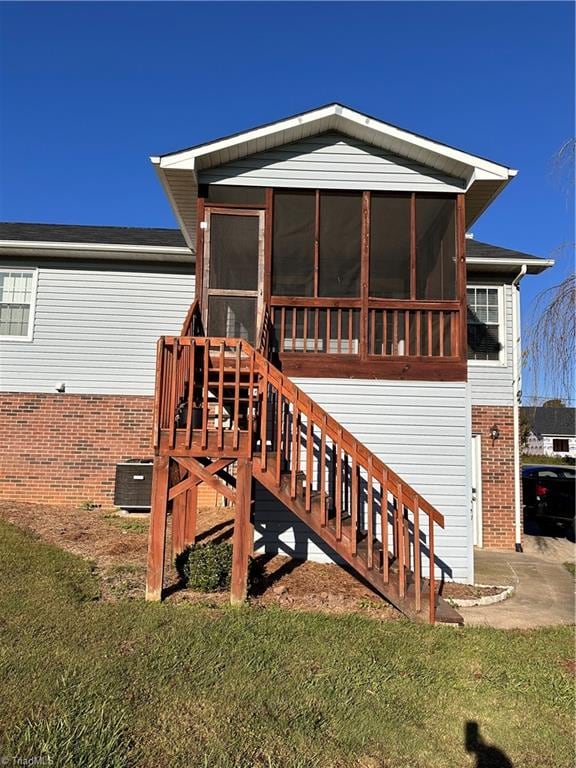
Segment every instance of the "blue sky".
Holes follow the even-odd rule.
[[[401,126],[519,169],[519,175],[473,228],[475,238],[549,257],[562,243],[574,242],[573,201],[555,180],[550,161],[563,142],[574,134],[574,4],[553,2],[255,3],[4,3],[0,4],[0,216],[1,220],[153,226],[174,226],[174,220],[147,157],[237,131],[335,100]],[[562,264],[540,278],[527,278],[522,290],[525,321],[534,295],[565,273],[570,257],[565,255]]]

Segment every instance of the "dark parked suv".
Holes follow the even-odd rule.
[[[525,514],[527,519],[534,519],[541,523],[564,527],[570,537],[574,541],[575,527],[575,499],[576,471],[574,467],[558,465],[525,465],[522,469],[523,497]]]

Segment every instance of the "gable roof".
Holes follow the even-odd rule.
[[[161,159],[179,155],[185,152],[193,152],[221,143],[244,137],[249,133],[276,127],[279,123],[299,119],[304,119],[316,112],[325,112],[339,114],[343,114],[342,110],[362,116],[366,120],[386,126],[399,132],[408,133],[415,137],[456,152],[462,152],[457,148],[444,142],[438,141],[419,133],[407,130],[395,124],[389,122],[385,123],[378,118],[355,110],[337,102],[330,102],[312,109],[297,113],[275,121],[271,121],[252,128],[235,132],[219,138],[204,142],[182,149],[160,155]],[[490,163],[494,162],[487,159],[488,158],[477,158]]]
[[[97,249],[97,253],[91,254],[96,258],[121,258],[132,252],[137,257],[162,260],[191,261],[193,257],[180,230],[175,228],[155,228],[13,222],[0,222],[0,254],[40,256],[78,256],[86,258],[89,253]],[[518,269],[523,264],[527,264],[529,273],[539,273],[555,262],[550,260],[489,244],[466,239],[467,263],[475,271],[494,272]]]
[[[537,435],[547,435],[576,436],[576,408],[568,407],[522,407],[521,412],[523,417],[528,424],[532,432]]]
[[[198,172],[316,135],[333,131],[424,165],[436,171],[461,180],[466,194],[466,225],[470,226],[517,173],[514,169],[453,147],[362,113],[338,103],[333,103],[195,146],[151,158],[189,246],[194,249],[195,237]]]

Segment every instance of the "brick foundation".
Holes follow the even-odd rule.
[[[51,504],[76,504],[88,501],[104,506],[113,506],[116,464],[131,459],[152,459],[151,438],[153,398],[144,396],[90,395],[33,393],[0,393],[0,433],[2,440],[0,455],[0,499]],[[215,493],[203,484],[199,490],[199,505],[215,504]]]
[[[104,506],[113,506],[115,471],[116,464],[131,459],[151,458],[153,454],[150,446],[153,402],[153,397],[137,396],[57,394],[39,393],[1,393],[0,398],[0,434],[2,438],[0,457],[0,499],[53,504],[76,504],[88,501]],[[483,515],[483,543],[486,548],[513,549],[515,544],[514,511],[513,407],[472,406],[472,431],[482,436]],[[213,506],[217,500],[213,490],[203,484],[199,487],[199,506]],[[500,438],[492,443],[489,430],[494,423],[499,427]]]
[[[472,433],[481,435],[482,465],[483,547],[497,549],[515,549],[514,461],[513,410],[512,406],[482,406],[474,405],[472,409]],[[493,425],[497,426],[500,433],[499,438],[493,441],[490,435],[490,430]]]

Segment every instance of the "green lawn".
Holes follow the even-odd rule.
[[[519,632],[431,627],[402,622],[381,622],[354,615],[338,617],[270,609],[226,609],[180,604],[151,605],[138,601],[107,603],[98,601],[98,584],[87,562],[42,543],[8,524],[0,524],[0,755],[16,765],[14,758],[44,757],[44,764],[77,768],[267,766],[397,768],[458,768],[477,764],[464,748],[466,722],[477,722],[484,739],[506,753],[515,768],[573,767],[574,677],[570,670],[574,638],[572,628]]]

